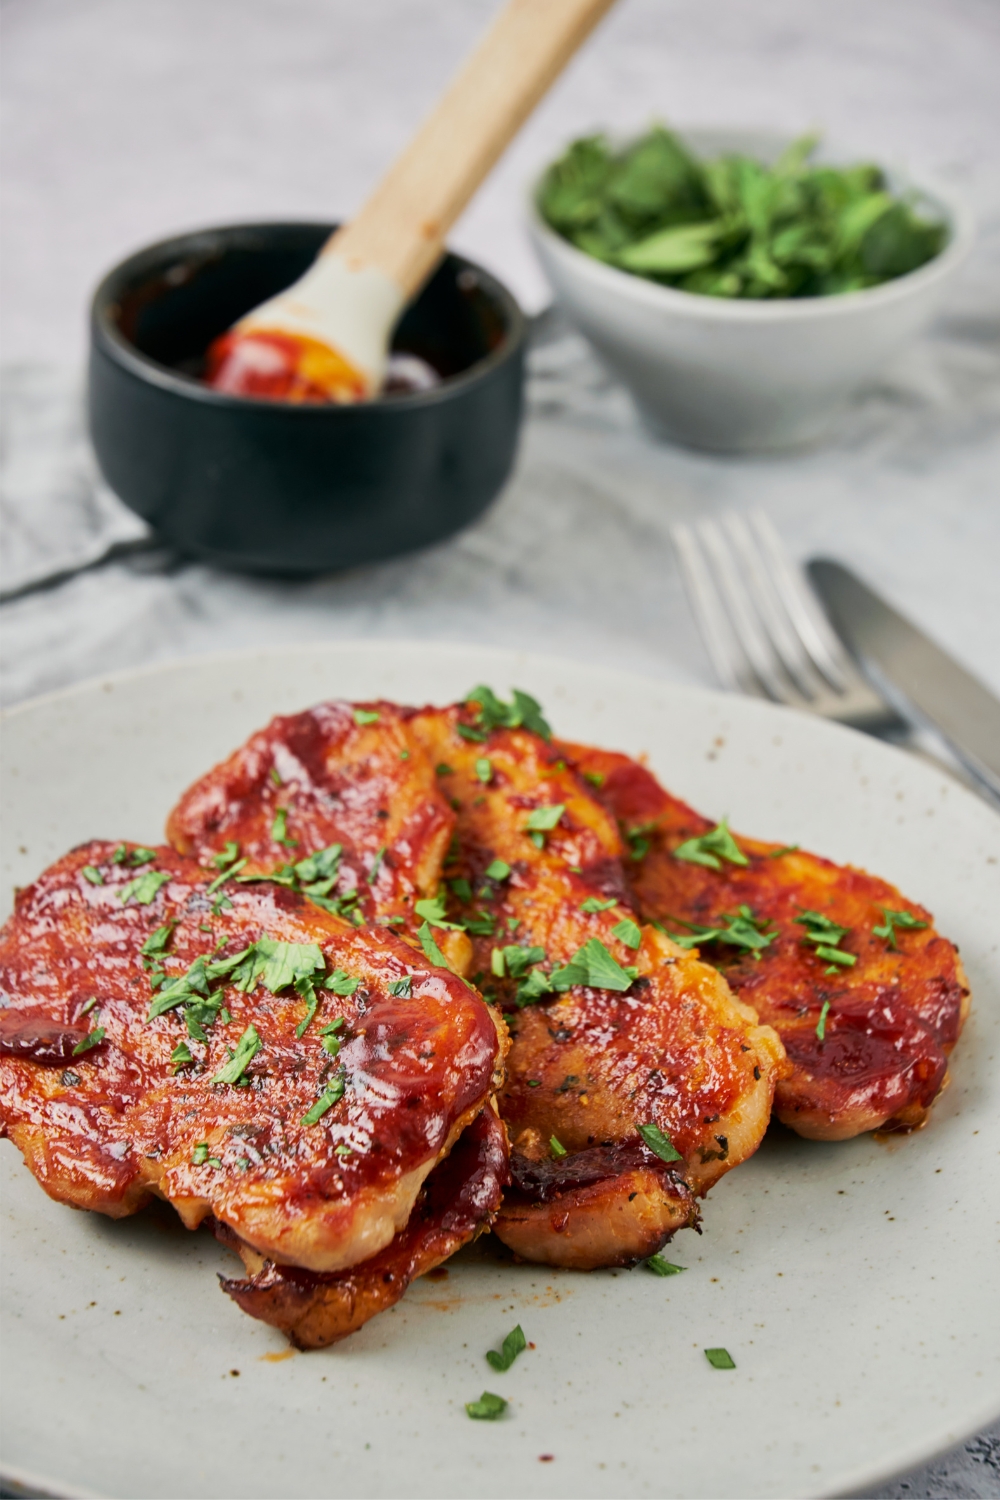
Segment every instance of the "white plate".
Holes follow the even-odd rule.
[[[961,948],[973,985],[975,1007],[953,1064],[953,1081],[925,1131],[881,1145],[870,1138],[826,1146],[775,1133],[751,1162],[725,1178],[706,1202],[703,1238],[681,1233],[669,1253],[688,1272],[665,1281],[643,1271],[579,1274],[506,1264],[468,1252],[443,1281],[416,1283],[401,1305],[332,1350],[288,1357],[282,1336],[242,1314],[217,1288],[213,1273],[236,1265],[215,1243],[146,1216],[117,1223],[57,1206],[42,1194],[10,1145],[3,1145],[4,1411],[6,1472],[39,1477],[56,1493],[122,1496],[806,1496],[865,1490],[984,1426],[1000,1412],[1000,1271],[997,1262],[1000,993],[1000,820],[967,793],[917,762],[859,735],[759,703],[486,648],[369,642],[205,659],[92,684],[21,707],[6,720],[3,890],[26,882],[73,844],[93,836],[153,841],[181,788],[270,717],[333,695],[447,702],[481,680],[536,693],[560,733],[649,756],[667,786],[747,833],[797,843],[880,872],[930,908]],[[483,1357],[517,1321],[537,1348],[497,1375]],[[494,1424],[469,1421],[463,1407],[486,1387],[510,1399],[508,1416]],[[734,1372],[711,1369],[702,1349],[722,1344],[736,1359]]]

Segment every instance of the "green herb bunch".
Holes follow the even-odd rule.
[[[795,142],[771,166],[735,153],[704,161],[695,158],[671,131],[659,126],[617,154],[601,135],[579,139],[548,169],[538,193],[538,208],[549,225],[581,250],[620,269],[688,292],[719,297],[754,299],[820,297],[872,287],[917,269],[941,252],[947,236],[946,225],[919,217],[910,201],[892,195],[881,169],[871,164],[838,167],[810,162],[818,137],[808,135]]]

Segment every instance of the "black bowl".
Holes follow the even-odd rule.
[[[496,279],[474,264],[450,253],[400,321],[392,348],[421,356],[445,378],[431,390],[392,395],[354,406],[289,404],[217,394],[198,379],[205,350],[238,317],[299,277],[334,227],[323,223],[236,225],[186,234],[142,250],[115,267],[98,287],[92,303],[89,396],[90,432],[101,471],[117,495],[177,548],[228,567],[263,573],[310,575],[405,552],[440,540],[480,515],[510,474],[522,412],[525,321],[513,297]]]

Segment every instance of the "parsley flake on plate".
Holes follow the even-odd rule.
[[[566,965],[552,971],[550,978],[554,990],[562,994],[572,986],[579,985],[622,992],[628,990],[637,976],[637,969],[633,966],[621,967],[599,939],[593,937],[577,951]]]
[[[824,1000],[815,1030],[816,1037],[822,1042],[825,1038],[827,1018],[830,1010],[830,1000]]]
[[[504,1398],[485,1390],[479,1400],[467,1403],[465,1407],[468,1417],[479,1420],[498,1420],[507,1408],[508,1403]]]
[[[367,876],[367,881],[369,885],[375,884],[377,878],[387,852],[387,846],[383,845],[378,850]]]
[[[568,1154],[567,1148],[565,1148],[555,1135],[551,1135],[549,1142],[550,1151],[553,1158],[558,1159],[565,1158]]]
[[[533,832],[549,832],[557,827],[565,811],[565,804],[555,804],[536,808],[530,813],[525,826],[529,830]]]
[[[500,1351],[492,1350],[487,1351],[486,1358],[494,1370],[498,1372],[505,1372],[511,1367],[518,1355],[526,1350],[527,1342],[519,1323],[505,1337]]]
[[[481,783],[488,785],[492,779],[493,775],[493,769],[492,762],[486,757],[481,757],[476,760],[475,767],[476,776]]]
[[[689,929],[687,934],[666,933],[675,943],[684,948],[698,947],[717,942],[730,945],[751,952],[756,956],[778,937],[778,930],[765,931],[767,919],[758,919],[749,906],[741,905],[737,915],[723,914],[718,925],[714,927],[704,927],[685,922],[680,923]]]
[[[342,1099],[346,1088],[345,1079],[341,1076],[337,1076],[310,1108],[301,1120],[301,1125],[308,1126],[316,1124],[330,1109]]]
[[[677,1151],[669,1137],[653,1122],[637,1125],[637,1131],[647,1147],[662,1160],[667,1163],[682,1160],[681,1154]]]
[[[172,1065],[174,1074],[183,1066],[193,1061],[193,1056],[186,1042],[182,1041],[173,1049],[170,1060]]]
[[[209,1081],[210,1083],[239,1084],[250,1062],[263,1045],[255,1028],[252,1024],[247,1027],[230,1059]]]
[[[271,830],[271,837],[274,842],[282,845],[287,848],[296,848],[299,841],[290,837],[287,831],[287,823],[288,811],[287,807],[277,807]]]
[[[488,879],[499,882],[507,879],[512,872],[510,865],[501,859],[494,859],[487,867],[483,875]]]
[[[106,1033],[105,1028],[99,1026],[90,1031],[73,1049],[72,1056],[78,1056],[97,1046],[105,1039]]]
[[[388,985],[388,993],[394,997],[407,999],[412,998],[412,976],[407,975],[400,979],[392,982]]]
[[[414,910],[416,915],[431,925],[446,930],[462,930],[463,924],[447,920],[445,916],[445,896],[442,890],[437,896],[420,900],[415,903]]]
[[[728,1351],[724,1348],[719,1347],[704,1349],[705,1356],[711,1366],[716,1369],[727,1370],[735,1369],[736,1365]]]
[[[208,1158],[209,1150],[209,1146],[207,1141],[202,1141],[194,1144],[192,1151],[191,1161],[195,1165],[200,1165],[205,1164]]]
[[[464,701],[467,706],[476,706],[478,710],[476,717],[487,733],[497,728],[524,728],[539,735],[546,741],[551,740],[551,729],[542,714],[540,705],[534,698],[520,690],[512,689],[512,703],[507,704],[500,700],[488,686],[478,685],[467,694]]]
[[[596,914],[613,908],[617,903],[615,897],[604,900],[596,897],[588,897],[579,906],[580,912],[586,914]]]
[[[364,726],[379,722],[380,718],[380,714],[378,711],[362,709],[357,707],[353,709],[353,716],[355,723],[359,726]]]
[[[446,959],[434,938],[429,923],[425,920],[419,930],[417,935],[426,957],[434,964],[440,967],[448,968]]]
[[[666,1260],[661,1254],[657,1253],[647,1258],[643,1263],[647,1270],[660,1277],[670,1276],[684,1272],[687,1268],[676,1265]]]
[[[92,885],[104,885],[104,879],[99,869],[92,865],[87,865],[82,868],[81,873]]]

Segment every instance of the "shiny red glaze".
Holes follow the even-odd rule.
[[[772,857],[779,846],[735,835],[750,864],[743,868],[724,861],[719,872],[672,857],[674,848],[706,832],[715,825],[666,792],[645,767],[624,755],[573,745],[563,745],[568,762],[601,781],[597,794],[626,830],[648,825],[649,852],[640,860],[627,862],[635,898],[645,917],[659,919],[670,931],[684,933],[684,921],[705,927],[744,904],[780,934],[758,959],[719,943],[704,946],[702,955],[720,968],[735,991],[778,1031],[795,1066],[792,1075],[777,1085],[776,1112],[783,1121],[808,1134],[840,1138],[877,1126],[921,1124],[943,1082],[948,1053],[956,1042],[967,1010],[968,989],[955,947],[934,930],[930,914],[880,878],[800,850]],[[850,930],[840,947],[857,958],[856,965],[830,973],[795,920],[804,909],[816,910]],[[883,922],[882,908],[906,911],[928,924],[926,929],[896,932],[897,951],[871,931]],[[820,1014],[827,1000],[826,1043],[815,1036]]]
[[[268,1262],[247,1279],[223,1279],[222,1287],[245,1312],[279,1328],[300,1348],[320,1348],[352,1334],[373,1316],[398,1302],[412,1281],[432,1269],[489,1227],[499,1208],[504,1188],[509,1179],[506,1133],[496,1114],[487,1106],[468,1127],[445,1160],[430,1173],[406,1226],[378,1256],[340,1273],[316,1273]],[[242,1248],[222,1226],[215,1226],[219,1237],[239,1253]]]
[[[331,353],[321,350],[319,364],[308,356],[319,348],[312,340],[268,330],[245,332],[231,330],[215,340],[207,351],[205,382],[224,394],[296,403],[327,403],[346,397],[336,395],[323,375],[331,364],[338,388],[343,387],[347,399],[362,400],[368,392],[364,379],[345,362]]]
[[[210,1212],[263,1252],[295,1262],[312,1242],[333,1250],[351,1237],[376,1194],[391,1195],[405,1175],[430,1167],[490,1094],[500,1045],[487,1007],[466,985],[384,930],[355,929],[291,891],[269,884],[225,887],[232,907],[213,915],[208,872],[165,847],[142,869],[169,872],[170,879],[149,905],[122,904],[120,891],[136,870],[112,862],[115,845],[95,841],[69,853],[18,895],[15,912],[0,934],[0,980],[6,1025],[18,1013],[35,1028],[43,1015],[55,1030],[78,1028],[81,1007],[93,996],[99,1003],[84,1019],[107,1030],[103,1045],[57,1066],[6,1055],[0,1058],[4,1126],[46,1191],[59,1200],[119,1216],[135,1211],[153,1192],[174,1203],[190,1227]],[[339,967],[362,981],[350,999],[320,988],[320,1012],[300,1040],[295,1034],[307,1008],[293,988],[274,996],[260,986],[247,995],[227,983],[221,992],[232,1019],[215,1021],[204,1044],[189,1036],[179,1009],[146,1021],[153,992],[139,949],[155,929],[176,922],[165,963],[169,976],[181,975],[200,954],[231,955],[262,936],[320,946],[330,973]],[[252,1023],[264,1044],[246,1070],[247,1088],[210,1082]],[[333,1071],[344,1068],[346,1095],[314,1126],[300,1123]],[[319,1028],[339,1015],[346,1019],[345,1040],[336,1063],[323,1049]],[[193,1163],[194,1146],[204,1140],[222,1167]],[[174,1072],[170,1054],[184,1040],[195,1061]],[[410,974],[413,999],[390,996],[389,985]],[[97,867],[105,883],[94,886],[81,874],[85,866]],[[341,1142],[352,1147],[348,1158],[335,1154]]]
[[[360,891],[359,911],[367,919],[388,915],[409,916],[415,896],[433,892],[455,820],[435,776],[411,734],[411,711],[383,702],[355,705],[334,701],[295,715],[278,717],[185,792],[167,820],[167,837],[177,850],[207,862],[234,840],[249,861],[243,873],[268,872],[338,842],[344,846],[338,881],[329,896]],[[283,806],[287,811],[286,830],[294,845],[281,845],[271,836],[276,815]],[[356,724],[354,708],[380,715],[374,724]],[[385,851],[371,880],[380,849]]]

